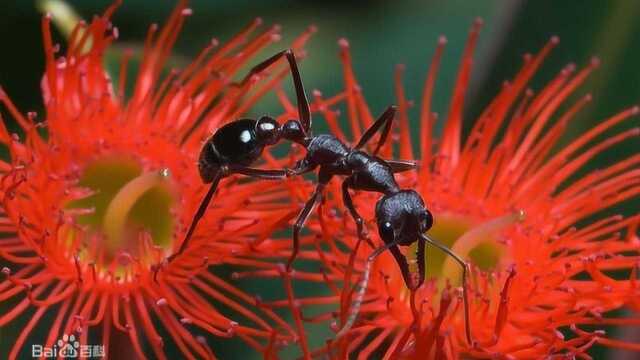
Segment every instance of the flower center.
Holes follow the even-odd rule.
[[[82,241],[88,245],[86,249],[82,248],[80,254],[82,259],[105,265],[117,260],[119,265],[126,265],[125,259],[134,259],[138,261],[151,261],[151,248],[165,249],[170,245],[174,224],[171,208],[174,201],[168,179],[168,171],[162,170],[147,172],[136,162],[125,158],[114,157],[95,161],[86,168],[81,177],[78,185],[89,190],[91,195],[71,202],[67,206],[68,210],[89,210],[76,215],[76,223],[86,228]]]
[[[459,256],[470,260],[473,265],[485,271],[491,271],[506,261],[505,254],[504,241],[501,237],[502,230],[519,221],[524,219],[524,211],[517,211],[477,224],[466,218],[453,215],[445,215],[440,217],[429,232],[432,237],[448,247]],[[461,281],[461,268],[455,260],[443,252],[431,246],[427,246],[425,259],[428,277],[436,277],[440,286],[444,284],[445,279],[449,280],[452,285],[459,285]],[[409,254],[415,254],[417,244],[413,244]]]

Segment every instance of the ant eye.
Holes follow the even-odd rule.
[[[423,213],[422,217],[422,221],[424,229],[424,231],[426,231],[430,229],[433,225],[434,220],[432,215],[429,211],[425,209],[425,213]]]
[[[382,223],[380,227],[379,228],[379,232],[380,236],[385,242],[392,241],[393,241],[394,237],[394,231],[393,226],[389,221]]]

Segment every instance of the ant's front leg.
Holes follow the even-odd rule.
[[[364,219],[360,215],[357,211],[350,195],[348,189],[353,187],[353,178],[349,177],[342,184],[342,189],[343,201],[357,225],[358,237],[361,239],[365,239],[372,248],[376,248],[369,237],[368,237]]]
[[[302,175],[309,172],[313,171],[317,166],[316,164],[312,163],[305,158],[304,159],[297,161],[294,167],[292,168],[287,168],[284,170],[286,174],[287,177]]]
[[[233,165],[229,165],[229,171],[232,173],[240,174],[251,177],[260,179],[271,180],[279,180],[288,177],[288,173],[287,169],[283,170],[259,169],[255,168]]]

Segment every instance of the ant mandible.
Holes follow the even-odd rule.
[[[199,157],[198,168],[203,182],[212,184],[201,203],[178,251],[169,257],[168,262],[185,251],[196,227],[206,210],[221,179],[232,174],[240,174],[256,178],[274,180],[310,172],[318,168],[318,184],[296,220],[293,230],[293,249],[286,266],[289,271],[299,251],[299,234],[314,207],[321,199],[323,190],[334,175],[347,176],[342,185],[343,201],[357,225],[358,237],[364,238],[364,221],[357,211],[349,193],[349,189],[376,192],[384,194],[377,202],[375,213],[379,234],[385,245],[376,249],[368,258],[357,298],[351,308],[351,316],[338,334],[339,338],[354,322],[366,288],[372,262],[387,249],[391,252],[399,266],[405,282],[410,289],[415,290],[421,286],[425,278],[425,246],[428,242],[453,257],[462,268],[463,295],[467,341],[471,343],[470,328],[468,322],[468,304],[466,288],[467,263],[449,249],[425,234],[433,225],[433,217],[427,209],[421,196],[413,190],[401,190],[393,174],[416,168],[415,162],[396,160],[384,160],[376,156],[388,137],[396,110],[396,106],[389,106],[383,113],[364,133],[353,149],[331,134],[313,135],[311,129],[311,112],[293,51],[289,49],[278,53],[252,68],[241,82],[243,84],[284,56],[288,61],[296,94],[299,120],[289,120],[281,126],[273,117],[263,116],[259,120],[241,119],[231,122],[217,130],[205,143]],[[302,145],[307,151],[306,156],[291,169],[275,170],[256,169],[249,166],[257,160],[266,146],[276,145],[282,138]],[[407,260],[398,246],[408,246],[418,241],[417,258],[419,273],[418,283],[413,282]],[[379,141],[372,155],[360,150],[381,130]]]

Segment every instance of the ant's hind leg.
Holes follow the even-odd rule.
[[[186,249],[198,223],[204,215],[216,190],[221,179],[227,175],[224,171],[219,170],[215,175],[212,182],[210,187],[207,193],[203,199],[197,211],[192,220],[184,239],[179,248],[177,252],[173,253],[167,260],[167,262],[171,262],[175,257],[183,253]]]
[[[279,60],[285,54],[286,50],[277,53],[265,60],[251,68],[245,77],[238,83],[233,83],[232,86],[241,86],[245,85],[249,81],[250,81],[252,77],[260,73]]]
[[[323,189],[324,189],[325,185],[321,183],[317,185],[317,186],[314,192],[311,197],[306,203],[303,209],[300,213],[294,225],[293,232],[293,245],[292,252],[287,262],[287,271],[290,270],[293,262],[297,256],[299,249],[299,234],[304,225],[306,221],[310,215],[314,207],[321,198]]]
[[[243,86],[255,75],[263,71],[284,56],[288,61],[296,94],[299,117],[306,136],[311,136],[311,114],[308,102],[295,56],[292,49],[288,49],[280,52],[274,55],[253,67],[246,76],[242,79],[240,83],[234,85],[239,86]]]
[[[383,146],[387,139],[391,129],[392,121],[394,119],[396,111],[396,106],[389,106],[384,112],[365,132],[357,144],[353,149],[359,149],[366,145],[369,140],[383,127],[381,135],[377,145],[373,153],[373,155],[377,154],[381,147]]]
[[[293,51],[290,49],[285,51],[285,54],[289,63],[290,68],[296,93],[299,117],[305,133],[307,137],[311,136],[311,114],[310,109],[297,64]]]

